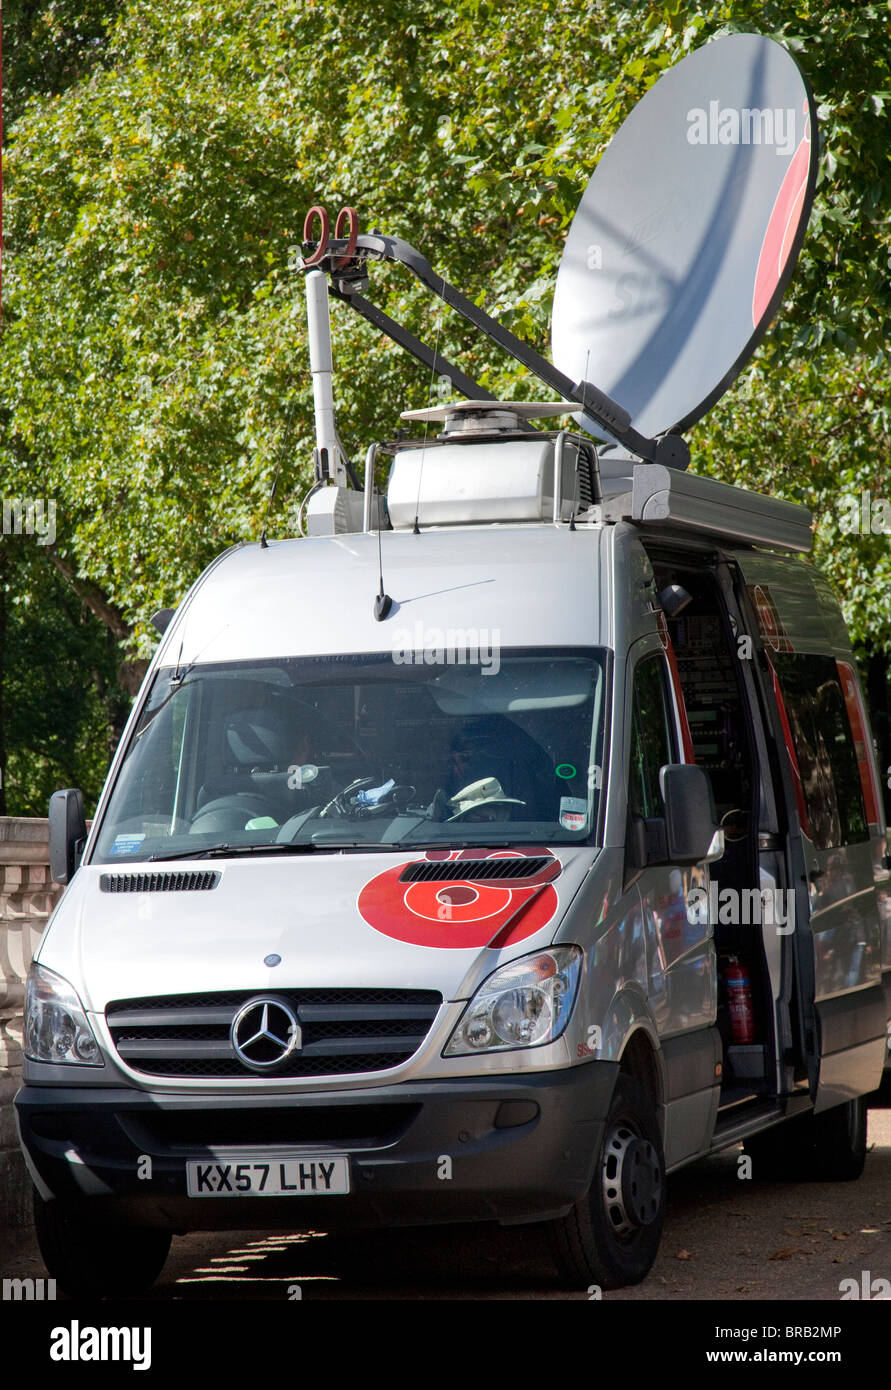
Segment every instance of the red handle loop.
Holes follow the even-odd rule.
[[[342,236],[344,219],[348,222],[349,226],[348,244],[344,255],[334,262],[334,269],[341,269],[349,263],[356,249],[358,233],[358,218],[356,210],[350,206],[346,206],[339,211],[335,226],[335,240]]]
[[[327,252],[330,238],[330,221],[326,210],[321,205],[315,205],[309,209],[304,222],[303,235],[303,242],[310,240],[310,234],[313,218],[318,217],[320,221],[320,235],[316,249],[311,256],[303,259],[303,267],[307,268],[319,264]],[[340,214],[336,225],[340,226]]]

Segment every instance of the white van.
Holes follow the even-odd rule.
[[[413,413],[426,437],[394,441],[386,499],[377,498],[370,450],[364,498],[346,484],[328,391],[323,270],[341,295],[356,295],[345,276],[396,242],[349,237],[318,242],[310,275],[319,427],[318,484],[308,506],[309,538],[238,545],[209,566],[167,623],[86,838],[80,793],[56,792],[49,812],[55,876],[69,885],[44,935],[28,980],[23,1087],[15,1101],[45,1263],[67,1292],[100,1294],[147,1287],[161,1270],[173,1231],[459,1222],[544,1223],[564,1278],[608,1288],[645,1278],[659,1248],[667,1172],[741,1141],[753,1154],[756,1178],[785,1161],[795,1177],[856,1178],[865,1162],[865,1095],[878,1087],[888,1056],[891,944],[885,825],[871,736],[843,618],[826,582],[807,560],[812,517],[803,509],[677,468],[678,434],[650,427],[650,441],[584,377],[551,406],[471,398]],[[582,403],[587,424],[640,452],[531,424]],[[727,42],[736,73],[746,35]]]

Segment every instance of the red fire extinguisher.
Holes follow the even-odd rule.
[[[732,1044],[752,1044],[755,1039],[754,1012],[748,970],[740,964],[736,956],[731,956],[728,966],[724,973],[724,979],[727,991],[730,1017]]]

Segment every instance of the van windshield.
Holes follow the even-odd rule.
[[[159,669],[130,740],[101,823],[91,862],[101,863],[248,853],[274,845],[280,852],[415,845],[425,847],[533,842],[591,843],[596,832],[604,770],[605,651],[598,649],[503,649],[486,664],[448,664],[435,651],[325,656]]]

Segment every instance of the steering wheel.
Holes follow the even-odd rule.
[[[379,801],[366,805],[354,805],[350,799],[351,795],[366,787],[374,785],[377,780],[374,776],[355,780],[336,794],[318,813],[319,818],[334,814],[346,817],[368,817],[382,811],[400,811],[404,809],[408,798],[415,794],[415,787],[402,784],[394,784]]]
[[[348,816],[350,812],[344,800],[348,794],[370,785],[374,782],[375,778],[367,777],[355,780],[342,789],[322,807],[318,813],[318,817],[325,817],[333,813],[342,816]]]
[[[188,834],[209,833],[243,828],[247,820],[259,815],[267,814],[269,809],[267,799],[259,795],[248,792],[243,792],[215,798],[201,806],[192,817],[188,826]]]

